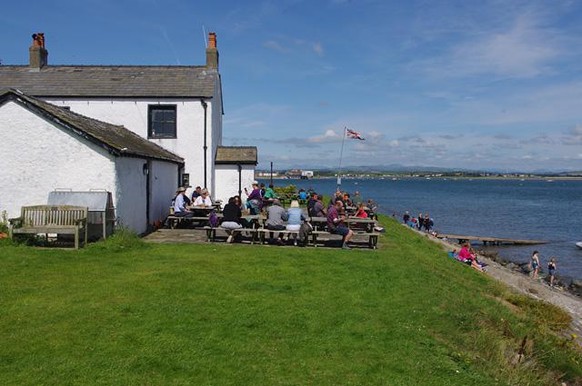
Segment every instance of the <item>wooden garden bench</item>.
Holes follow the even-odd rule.
[[[72,234],[75,238],[75,249],[79,249],[79,240],[82,233],[84,246],[87,242],[87,226],[88,208],[77,206],[63,206],[37,205],[35,206],[25,206],[21,208],[21,217],[9,219],[10,227],[9,231],[11,238],[19,234]]]

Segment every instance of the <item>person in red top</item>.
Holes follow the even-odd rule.
[[[357,210],[355,214],[356,217],[361,218],[368,218],[368,215],[365,209],[365,207],[363,203],[360,203]]]

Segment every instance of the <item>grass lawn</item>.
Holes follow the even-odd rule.
[[[444,251],[389,219],[383,219],[387,230],[377,251],[214,244],[149,245],[122,235],[78,251],[34,248],[4,243],[0,245],[0,383],[17,385],[64,384],[317,385],[552,385],[559,381],[582,384],[582,356],[572,342],[555,334],[569,324],[567,315],[553,307],[514,294],[483,275],[447,258]],[[520,348],[524,356],[519,363],[515,360]]]

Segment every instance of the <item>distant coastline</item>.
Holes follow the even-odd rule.
[[[394,175],[376,176],[350,174],[350,175],[341,175],[342,180],[361,179],[413,179],[429,179],[452,180],[471,180],[475,179],[488,180],[511,180],[546,181],[550,182],[567,180],[571,181],[578,180],[582,180],[582,176],[532,176],[530,177],[504,176],[426,176]],[[313,177],[305,180],[319,180],[336,179],[338,176],[315,176]],[[274,180],[295,180],[298,178],[278,175],[271,178]],[[263,180],[270,180],[271,176],[260,175],[255,178]]]

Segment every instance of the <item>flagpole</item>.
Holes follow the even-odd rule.
[[[342,143],[340,153],[339,164],[338,168],[337,183],[337,188],[338,190],[341,185],[341,166],[343,154],[344,145],[346,134],[346,127],[344,127],[342,139]]]

